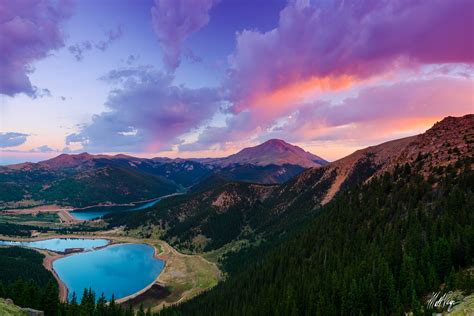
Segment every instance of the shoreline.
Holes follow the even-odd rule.
[[[174,196],[184,194],[183,192],[177,192],[170,194],[145,200],[133,201],[129,203],[117,204],[98,204],[79,208],[75,208],[71,206],[62,206],[54,204],[48,204],[22,208],[12,208],[0,210],[0,214],[31,214],[35,215],[39,213],[53,213],[57,214],[61,223],[66,225],[81,224],[81,223],[95,221],[93,220],[84,220],[78,219],[71,213],[74,211],[86,211],[86,213],[88,209],[99,207],[105,207],[103,208],[112,207],[128,206],[132,207],[137,205],[136,204],[144,203],[148,203],[154,201],[158,202],[158,201]]]
[[[115,243],[117,241],[112,238],[107,236],[95,235],[85,235],[65,234],[57,234],[59,235],[43,236],[39,236],[28,238],[16,237],[6,236],[0,235],[0,240],[9,241],[28,242],[41,241],[51,239],[105,239],[111,242],[107,246]],[[34,250],[39,248],[27,247]],[[98,247],[97,249],[102,248]],[[57,252],[51,251],[55,253]]]
[[[154,251],[153,258],[158,260],[163,261],[164,264],[162,269],[155,279],[149,284],[145,287],[139,291],[131,294],[122,298],[116,299],[116,303],[123,303],[149,290],[153,285],[157,283],[158,279],[165,268],[167,262],[163,259],[158,256],[157,248],[155,246],[145,243],[118,242],[111,240],[111,243],[107,244],[107,245],[95,248],[92,250],[78,252],[67,254],[61,254],[53,252],[56,255],[52,255],[45,253],[45,258],[43,261],[43,266],[48,270],[52,272],[58,283],[60,292],[59,295],[61,302],[65,302],[68,298],[69,290],[66,285],[61,279],[55,270],[53,266],[54,261],[76,254],[92,251],[94,251],[110,247],[129,244],[130,245],[141,244],[146,245],[152,247]],[[43,249],[31,248],[38,251]]]
[[[105,238],[101,236],[75,236],[71,237],[71,235],[60,235],[52,237],[38,237],[26,239],[25,238],[5,237],[0,238],[2,240],[22,242],[29,242],[46,240],[58,238],[67,239],[105,239],[110,242],[106,245],[97,247],[92,250],[83,250],[78,252],[66,253],[57,252],[52,250],[36,248],[33,247],[19,246],[34,250],[44,255],[43,264],[44,268],[52,273],[58,284],[59,288],[59,298],[61,302],[65,302],[68,298],[69,290],[66,285],[61,279],[54,268],[53,264],[57,260],[73,255],[87,252],[100,250],[108,247],[112,247],[120,245],[135,244],[142,244],[153,248],[153,258],[154,258],[163,262],[163,268],[153,281],[145,287],[139,291],[126,296],[122,298],[116,299],[116,303],[123,303],[144,293],[150,289],[153,285],[157,283],[160,276],[165,269],[167,262],[164,258],[160,257],[157,247],[148,243],[140,242],[124,242],[111,238]],[[10,245],[4,245],[8,247]]]
[[[29,238],[25,238],[0,236],[0,239],[14,241],[36,241],[56,238],[83,239],[107,239],[109,244],[94,249],[96,250],[121,244],[144,244],[154,248],[153,258],[163,261],[163,268],[153,281],[145,287],[134,293],[116,300],[116,302],[122,304],[141,296],[151,290],[155,284],[162,287],[172,287],[175,289],[170,293],[176,293],[169,298],[158,298],[155,304],[151,306],[153,311],[157,311],[164,307],[184,301],[200,293],[206,289],[194,284],[191,288],[185,289],[181,286],[187,286],[188,282],[195,283],[188,278],[199,276],[194,274],[198,271],[202,271],[203,263],[207,273],[211,273],[213,279],[217,282],[222,279],[222,273],[218,268],[216,264],[207,260],[203,257],[199,255],[190,255],[180,253],[165,241],[161,240],[139,239],[133,237],[96,234],[92,235],[78,235],[74,234],[66,235],[62,234]],[[69,291],[66,285],[59,277],[53,266],[55,261],[64,257],[83,252],[64,253],[60,253],[44,249],[30,248],[44,255],[43,266],[52,273],[59,287],[59,297],[62,302],[66,301],[68,297]],[[176,275],[176,271],[182,271],[184,268],[185,274]],[[190,266],[189,265],[194,260],[198,260]],[[187,270],[191,267],[192,271]],[[192,272],[197,268],[196,272]]]
[[[180,195],[184,194],[184,192],[176,192],[162,196],[144,200],[134,201],[127,203],[123,203],[117,204],[113,203],[109,204],[102,203],[81,207],[76,207],[63,205],[63,206],[55,204],[46,204],[29,207],[19,208],[15,208],[1,209],[0,213],[27,214],[43,212],[51,212],[58,213],[62,211],[70,212],[71,211],[82,210],[86,210],[90,208],[99,207],[105,207],[128,206],[134,206],[139,203],[145,203],[157,200],[168,198],[173,196]]]
[[[53,255],[49,254],[49,252],[45,250],[31,248],[45,255],[45,257],[43,261],[43,265],[46,269],[52,273],[58,284],[59,288],[59,298],[61,302],[65,302],[67,299],[68,293],[68,289],[64,282],[62,281],[56,271],[54,270],[53,265],[54,261],[68,256],[73,254],[63,255],[57,254]]]

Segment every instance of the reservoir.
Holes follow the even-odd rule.
[[[164,267],[164,262],[154,257],[154,251],[153,247],[143,244],[121,244],[110,246],[102,249],[88,252],[80,253],[64,257],[53,262],[53,268],[68,289],[68,299],[71,299],[73,291],[80,302],[84,289],[91,287],[95,292],[97,297],[104,293],[108,301],[114,293],[116,299],[122,298],[135,293],[143,289],[152,283],[157,277]]]
[[[152,206],[156,204],[160,200],[159,198],[151,201],[135,203],[132,205],[122,206],[124,205],[114,206],[99,206],[91,207],[86,209],[74,210],[69,213],[76,219],[81,220],[92,220],[100,218],[107,214],[118,212],[129,211],[137,211],[145,209]]]
[[[105,239],[92,239],[70,238],[54,238],[50,239],[43,240],[23,242],[24,241],[8,241],[0,240],[0,245],[11,246],[20,246],[41,249],[49,250],[57,252],[65,252],[66,249],[79,248],[86,250],[92,250],[95,248],[103,247],[110,243]]]

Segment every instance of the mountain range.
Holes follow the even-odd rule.
[[[420,315],[439,313],[443,308],[428,306],[426,302],[432,292],[447,293],[451,291],[468,296],[474,292],[473,262],[474,254],[474,201],[473,197],[474,183],[474,114],[456,118],[447,117],[422,134],[365,148],[337,161],[306,170],[285,183],[268,185],[240,182],[230,182],[216,175],[197,185],[186,195],[170,197],[143,211],[117,213],[104,217],[109,227],[136,236],[164,239],[183,252],[200,253],[219,262],[227,277],[215,287],[188,301],[162,310],[159,315],[399,315],[407,314]]]
[[[443,312],[442,307],[426,305],[431,293],[453,293],[463,302],[456,306],[459,312],[472,305],[474,289],[474,197],[474,114],[461,117],[447,117],[422,134],[391,141],[359,150],[341,159],[329,163],[279,140],[273,140],[224,158],[200,159],[139,158],[122,155],[64,155],[36,164],[31,163],[2,167],[0,193],[15,201],[53,202],[70,205],[86,205],[90,203],[125,202],[161,193],[183,190],[185,194],[172,195],[143,210],[112,212],[98,221],[70,225],[65,229],[98,229],[103,233],[151,241],[164,240],[180,252],[201,256],[217,264],[225,276],[217,285],[196,296],[159,310],[157,315],[422,315]],[[293,167],[294,175],[283,180],[276,171]],[[166,301],[166,297],[149,293],[149,298]],[[170,294],[175,289],[166,288]]]
[[[113,156],[105,155],[92,155],[87,153],[75,154],[62,154],[54,158],[36,163],[25,163],[0,167],[0,202],[7,207],[30,206],[34,203],[55,203],[74,206],[84,206],[98,204],[123,203],[154,198],[172,193],[184,191],[188,188],[216,175],[229,181],[241,181],[265,184],[283,183],[310,167],[318,167],[325,165],[327,161],[300,148],[279,140],[273,139],[254,147],[244,149],[230,157],[202,159],[139,158],[121,154]]]
[[[413,165],[420,174],[426,178],[439,168],[444,168],[463,158],[472,156],[474,149],[474,115],[467,115],[459,118],[449,117],[436,124],[423,134],[392,141],[359,150],[348,156],[320,167],[310,168],[284,183],[271,185],[230,181],[215,175],[196,185],[191,189],[190,194],[170,198],[139,214],[116,214],[107,219],[113,226],[124,226],[131,229],[136,229],[143,225],[156,224],[160,234],[173,245],[184,251],[208,251],[219,248],[232,241],[250,239],[280,233],[288,228],[303,222],[316,213],[321,207],[329,202],[339,193],[395,170],[405,165]]]

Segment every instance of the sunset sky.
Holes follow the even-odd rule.
[[[123,153],[145,157],[212,157],[228,155],[246,146],[252,146],[272,138],[281,138],[329,160],[335,160],[363,147],[422,132],[446,115],[457,116],[474,112],[474,0],[387,1],[379,0],[330,1],[230,0],[65,0],[2,0],[0,4],[0,164],[42,160],[64,152]]]

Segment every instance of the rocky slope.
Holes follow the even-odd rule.
[[[420,161],[420,170],[427,177],[431,169],[448,165],[456,161],[461,157],[473,156],[474,150],[474,115],[470,114],[462,117],[448,117],[437,123],[423,134],[396,140],[359,150],[348,156],[327,165],[320,169],[309,169],[283,187],[283,191],[289,191],[299,194],[308,191],[316,193],[317,199],[312,199],[315,204],[329,202],[339,190],[343,189],[368,180],[372,177],[394,169],[397,165],[401,166],[407,163],[413,163]],[[329,186],[324,194],[318,191],[320,185],[324,182]]]

